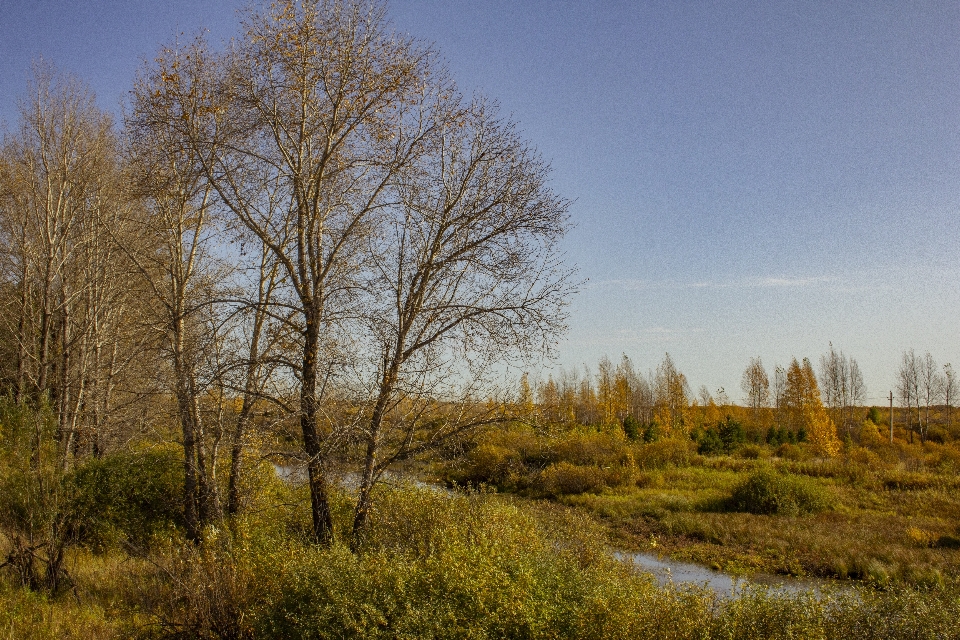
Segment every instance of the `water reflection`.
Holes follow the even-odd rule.
[[[754,574],[746,577],[729,575],[697,564],[676,561],[648,553],[631,553],[618,551],[613,554],[618,559],[631,562],[636,566],[654,576],[660,586],[675,585],[692,585],[703,586],[725,597],[734,597],[746,589],[753,587],[767,587],[771,592],[789,594],[811,592],[818,596],[830,583],[820,580],[795,578],[765,574]]]

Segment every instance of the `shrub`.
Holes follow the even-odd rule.
[[[883,484],[885,488],[889,490],[912,491],[920,491],[937,487],[938,482],[938,478],[929,473],[919,472],[908,472],[897,470],[889,473],[884,477]]]
[[[739,454],[742,458],[749,459],[757,459],[768,456],[768,450],[762,446],[754,444],[748,444],[741,447]]]
[[[779,446],[776,451],[776,455],[787,460],[796,461],[804,461],[809,460],[813,457],[811,451],[805,447],[793,444],[786,443]]]
[[[142,545],[153,535],[182,524],[183,475],[181,454],[175,448],[117,452],[100,459],[90,460],[75,470],[67,480],[71,495],[70,510],[74,516],[79,539],[101,549],[124,539]]]
[[[616,433],[574,430],[549,443],[546,448],[549,453],[549,462],[560,462],[565,461],[577,465],[594,465],[604,467],[616,465],[627,465],[632,464],[633,458],[631,451],[633,446]]]
[[[636,447],[634,451],[635,460],[638,467],[645,470],[662,468],[669,465],[678,466],[687,466],[695,456],[697,444],[688,438],[680,439],[665,439]]]
[[[831,507],[832,501],[828,493],[811,479],[781,474],[768,469],[761,469],[750,476],[734,490],[729,503],[731,510],[766,515],[796,515],[804,513],[818,513]]]
[[[596,466],[574,465],[564,461],[550,466],[539,475],[536,487],[545,494],[555,496],[592,492],[596,492],[607,486],[606,479],[602,470]]]

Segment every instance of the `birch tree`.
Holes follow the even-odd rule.
[[[216,479],[208,477],[208,466],[204,449],[204,425],[200,404],[202,385],[198,377],[203,359],[204,330],[201,313],[211,295],[210,288],[217,277],[211,273],[214,234],[213,213],[213,190],[205,178],[195,149],[184,143],[172,122],[181,116],[180,107],[145,83],[137,83],[134,94],[134,109],[128,122],[132,177],[142,209],[133,211],[142,232],[133,243],[123,245],[127,255],[135,265],[156,310],[153,326],[161,352],[172,370],[172,391],[176,401],[184,452],[184,516],[188,538],[199,541],[204,524],[218,517],[219,507]]]
[[[126,286],[127,265],[110,239],[110,229],[120,230],[124,200],[121,159],[111,119],[96,107],[93,96],[79,81],[58,73],[51,67],[39,62],[27,98],[21,104],[19,128],[4,139],[0,172],[0,231],[3,241],[0,255],[3,277],[12,289],[0,316],[13,343],[12,392],[17,401],[49,402],[57,417],[57,434],[62,465],[66,466],[73,455],[90,444],[96,454],[102,450],[101,434],[110,413],[117,372],[125,360],[121,348],[126,325],[124,318],[130,299]]]

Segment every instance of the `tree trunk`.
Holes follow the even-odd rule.
[[[397,370],[395,365],[385,372],[381,381],[381,389],[371,417],[368,434],[364,468],[361,479],[352,531],[351,549],[357,551],[362,543],[371,504],[371,493],[375,479],[374,474],[376,463],[376,457],[382,423],[390,396],[393,390]]]
[[[309,309],[306,313],[306,324],[304,338],[301,397],[301,425],[306,453],[309,457],[308,466],[309,484],[310,488],[314,539],[317,544],[328,545],[332,542],[333,531],[326,479],[322,456],[320,437],[317,428],[317,384],[318,380],[317,359],[319,348],[319,331],[315,312],[305,305]]]
[[[194,413],[190,396],[183,350],[184,343],[182,319],[176,318],[173,323],[173,350],[178,408],[183,438],[184,460],[184,491],[183,498],[185,527],[188,539],[194,542],[200,541],[202,527],[198,512],[198,489],[196,443],[196,426],[193,421]]]
[[[15,400],[18,405],[22,404],[25,399],[27,374],[27,330],[29,299],[29,294],[26,267],[22,271],[20,310],[17,329],[17,375],[15,385]]]
[[[245,435],[249,412],[248,397],[245,395],[234,433],[231,449],[231,454],[228,484],[227,514],[236,515],[240,509],[240,488],[242,469],[241,461],[243,453],[243,440]]]
[[[257,369],[259,365],[260,351],[259,342],[263,324],[264,312],[263,307],[263,282],[261,277],[261,293],[256,312],[248,355],[249,357],[245,374],[244,391],[241,408],[237,421],[233,437],[228,485],[228,501],[227,508],[228,514],[233,515],[238,514],[240,507],[240,493],[239,486],[241,481],[242,465],[242,459],[247,428],[255,399]]]

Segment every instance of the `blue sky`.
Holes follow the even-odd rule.
[[[570,332],[559,348],[559,362],[569,367],[627,353],[641,369],[654,368],[667,350],[694,387],[724,388],[737,400],[740,374],[751,356],[761,356],[768,369],[795,356],[816,359],[833,344],[860,361],[871,402],[880,403],[891,386],[901,352],[910,347],[960,367],[960,240],[960,4],[953,2],[583,2],[392,0],[389,12],[397,28],[436,45],[463,89],[495,97],[554,168],[553,187],[571,200],[575,227],[564,244],[568,256],[588,281],[571,304]],[[215,42],[236,34],[238,1],[166,2],[88,0],[83,3],[0,1],[0,117],[11,124],[33,60],[40,54],[91,84],[103,108],[117,110],[140,63],[177,34],[207,27]]]

